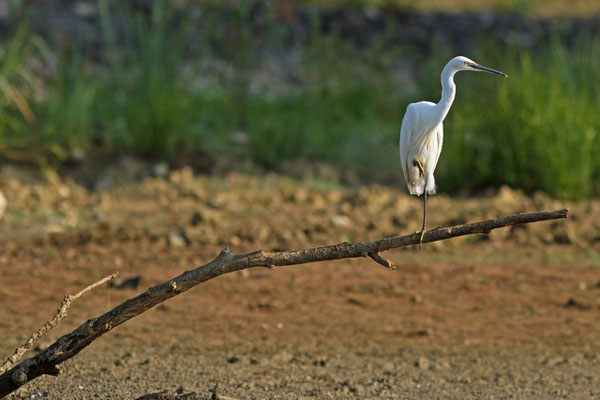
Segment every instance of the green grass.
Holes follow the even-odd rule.
[[[597,133],[600,129],[600,119],[597,111],[600,104],[600,92],[594,83],[600,76],[600,66],[594,57],[600,57],[600,41],[582,37],[569,51],[556,39],[532,56],[530,52],[505,50],[502,59],[490,51],[481,51],[476,57],[506,71],[510,78],[505,80],[487,76],[475,78],[461,76],[458,80],[461,94],[466,92],[455,105],[448,120],[448,134],[439,176],[453,189],[460,186],[473,187],[506,184],[530,191],[541,190],[561,198],[581,198],[599,194],[600,163],[597,156],[600,146]]]
[[[98,95],[98,110],[104,118],[99,122],[104,123],[103,141],[110,150],[132,152],[151,157],[175,157],[177,151],[186,144],[186,139],[190,134],[193,111],[190,107],[190,97],[186,93],[185,82],[180,79],[183,71],[185,44],[191,35],[187,32],[188,26],[185,22],[172,30],[169,26],[171,19],[164,2],[155,2],[149,18],[135,14],[125,7],[116,9],[128,23],[128,29],[122,32],[123,38],[118,38],[112,25],[111,12],[106,1],[102,0],[100,4],[101,16],[105,40],[108,45],[108,66],[98,72],[104,75],[105,82],[100,87]]]
[[[31,38],[25,25],[21,25],[7,42],[2,45],[0,56],[0,148],[11,150],[27,146],[28,135],[20,137],[21,134],[35,128],[37,121],[35,115],[31,109],[30,101],[26,97],[32,90],[34,78],[32,72],[24,64],[34,49],[34,42]]]
[[[40,142],[49,145],[56,157],[62,159],[66,157],[66,148],[87,148],[93,137],[94,131],[94,108],[98,87],[91,73],[87,71],[88,65],[83,52],[76,48],[70,48],[65,50],[58,62],[60,67],[57,73],[47,85],[46,92],[46,97],[43,101],[35,103],[35,111],[38,119],[42,122],[38,128]]]
[[[297,158],[330,162],[340,169],[353,169],[366,181],[403,182],[397,151],[399,129],[407,103],[422,100],[438,101],[440,94],[439,73],[452,54],[442,45],[434,46],[432,55],[425,59],[408,46],[393,45],[394,27],[367,48],[358,49],[335,32],[324,34],[316,26],[302,44],[294,48],[292,61],[281,62],[290,55],[286,41],[291,33],[285,26],[249,24],[251,7],[239,7],[226,11],[208,7],[203,18],[210,23],[195,27],[185,15],[175,13],[158,0],[149,15],[142,15],[122,5],[99,1],[105,47],[104,60],[90,60],[91,44],[84,39],[64,42],[43,41],[22,26],[0,46],[0,154],[24,153],[45,165],[46,160],[62,161],[73,147],[108,155],[125,152],[158,159],[176,160],[182,152],[204,151],[209,153],[248,156],[265,168],[276,168],[285,160]],[[435,177],[442,192],[467,191],[506,184],[529,191],[540,190],[561,198],[581,198],[600,195],[600,141],[597,133],[600,129],[600,90],[595,83],[600,81],[600,40],[583,36],[568,48],[556,37],[532,51],[494,43],[480,43],[471,58],[510,74],[508,80],[485,74],[462,73],[457,75],[458,97],[445,123],[445,144]],[[418,66],[408,81],[396,72],[405,61]],[[41,76],[31,61],[53,66]],[[271,62],[286,64],[289,71],[275,68],[276,77],[268,68]]]

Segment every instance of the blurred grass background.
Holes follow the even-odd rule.
[[[174,162],[184,153],[204,152],[208,154],[246,157],[262,167],[275,170],[288,160],[324,161],[341,170],[353,169],[363,182],[403,183],[397,148],[401,121],[408,102],[440,99],[440,69],[458,51],[440,36],[429,37],[429,49],[424,51],[415,43],[397,41],[399,25],[389,24],[365,46],[334,27],[325,27],[315,2],[308,2],[309,29],[298,39],[298,33],[281,21],[257,21],[254,2],[201,2],[202,24],[198,25],[190,9],[158,0],[150,2],[147,12],[120,2],[97,1],[100,44],[95,36],[66,37],[60,34],[42,36],[29,29],[27,6],[18,2],[20,20],[2,38],[0,56],[0,157],[37,163],[44,168],[55,167],[69,158],[73,150],[106,157],[124,153]],[[600,38],[588,32],[565,36],[559,31],[530,45],[492,37],[477,40],[467,57],[507,73],[509,80],[483,74],[457,74],[458,97],[445,123],[445,144],[436,174],[440,191],[468,193],[505,184],[530,192],[540,190],[560,198],[583,198],[600,195],[600,113]],[[504,1],[488,2],[490,10],[536,15],[537,10],[563,10],[558,2]],[[409,8],[411,12],[434,9],[436,2],[370,2]],[[455,0],[456,11],[472,11],[473,2]],[[586,7],[596,13],[597,3],[584,1],[571,8]],[[264,7],[271,7],[271,2],[259,2]]]

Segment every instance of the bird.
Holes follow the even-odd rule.
[[[409,191],[411,195],[423,196],[423,223],[421,231],[415,233],[420,235],[419,243],[421,245],[426,228],[427,202],[427,194],[431,195],[436,193],[434,174],[442,149],[443,139],[443,122],[449,111],[456,95],[456,85],[454,81],[455,74],[460,71],[483,71],[508,77],[507,74],[491,68],[483,66],[464,56],[456,56],[449,61],[443,69],[441,75],[442,93],[440,101],[436,104],[428,101],[423,101],[409,104],[402,121],[399,144],[399,150],[403,173]]]

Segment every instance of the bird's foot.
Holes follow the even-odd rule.
[[[418,250],[420,250],[421,245],[423,241],[424,234],[426,230],[424,229],[420,230],[422,231],[415,231],[415,235],[418,235],[419,237]]]
[[[413,165],[418,167],[420,174],[420,176],[424,176],[425,174],[424,167],[421,161],[422,160],[416,159],[413,161]]]

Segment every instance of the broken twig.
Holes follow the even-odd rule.
[[[23,355],[48,331],[54,327],[63,319],[67,316],[67,310],[71,304],[85,293],[92,290],[108,281],[113,279],[119,274],[116,272],[111,275],[106,277],[101,280],[94,283],[83,289],[75,295],[66,295],[55,316],[39,328],[25,343],[15,350],[15,353],[8,358],[0,367],[0,374],[5,372],[13,365],[20,360]]]

